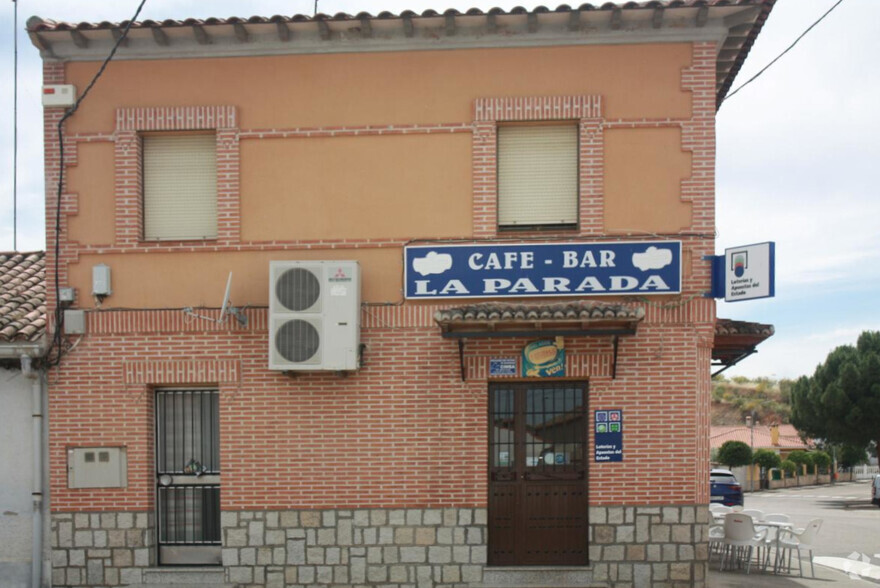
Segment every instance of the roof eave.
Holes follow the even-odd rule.
[[[540,6],[529,12],[519,7],[507,12],[495,9],[484,13],[480,10],[412,13],[370,15],[369,13],[261,18],[195,19],[133,22],[125,44],[117,51],[116,60],[249,56],[288,54],[519,47],[565,45],[712,41],[718,44],[716,68],[716,104],[720,106],[776,0],[687,0],[664,5],[657,2],[585,4],[573,9],[565,4],[552,10]],[[90,61],[103,59],[127,23],[58,23],[31,16],[26,25],[30,38],[45,59]]]

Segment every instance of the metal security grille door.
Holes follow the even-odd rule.
[[[490,484],[489,489],[489,565],[586,565],[588,561],[588,532],[586,382],[545,384],[520,383],[508,384],[490,384],[489,415]]]
[[[219,435],[219,393],[215,390],[158,390],[156,395],[157,450],[156,454],[159,563],[169,565],[200,565],[221,563]]]

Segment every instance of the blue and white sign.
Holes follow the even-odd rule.
[[[677,241],[637,242],[452,245],[409,246],[405,248],[405,298],[411,299],[491,298],[510,297],[588,296],[631,294],[648,295],[681,293],[681,243]]]
[[[512,376],[516,376],[517,370],[517,362],[516,358],[490,358],[489,363],[489,377]]]
[[[595,410],[594,415],[595,437],[595,462],[623,462],[623,410]]]
[[[717,298],[724,298],[727,303],[771,297],[775,296],[775,242],[766,242],[756,244],[727,248],[724,255],[706,257],[712,262],[712,291],[707,296]]]
[[[725,249],[725,301],[730,302],[771,297],[775,296],[775,243],[771,242],[762,243]]]

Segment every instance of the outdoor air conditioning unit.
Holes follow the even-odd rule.
[[[269,304],[269,369],[287,371],[347,371],[359,368],[360,324],[360,269],[357,261],[271,261],[270,265]]]

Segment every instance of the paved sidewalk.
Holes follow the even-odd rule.
[[[819,565],[815,566],[816,578],[809,577],[809,563],[804,560],[806,577],[802,578],[797,575],[797,570],[792,574],[774,574],[753,569],[749,575],[745,574],[744,570],[718,571],[718,561],[713,559],[710,563],[707,588],[741,588],[745,586],[789,588],[827,588],[831,586],[838,588],[852,587],[869,588],[880,585],[876,582],[868,579],[855,576],[851,577],[842,571]]]

